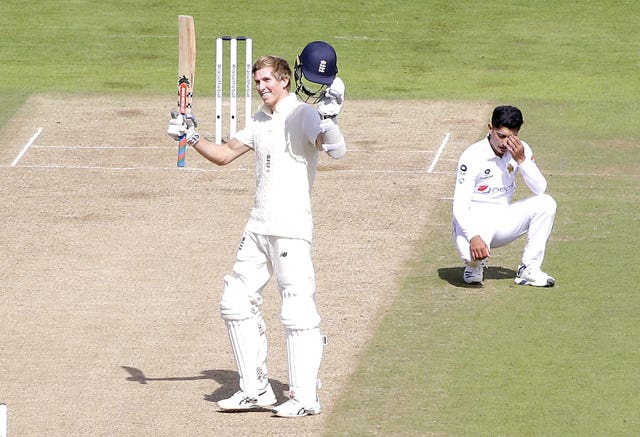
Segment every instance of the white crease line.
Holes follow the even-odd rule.
[[[96,146],[76,146],[54,145],[34,145],[33,148],[42,149],[52,149],[75,150],[81,150],[85,149],[90,150],[110,150],[114,149],[121,150],[121,149],[128,150],[173,150],[173,147],[163,146],[102,146],[104,145]]]
[[[24,165],[19,168],[24,169],[51,170],[86,170],[93,171],[97,170],[104,171],[176,171],[184,172],[188,171],[203,172],[212,172],[235,171],[240,172],[252,170],[254,169],[241,167],[231,170],[214,168],[210,169],[192,167],[186,168],[188,167],[181,168],[173,166],[171,167],[150,167],[144,166],[114,167],[94,165]],[[4,166],[0,166],[1,169]]]
[[[87,145],[74,146],[70,145],[33,145],[32,148],[43,149],[74,150],[113,150],[117,149],[122,150],[138,150],[142,151],[147,150],[173,150],[175,147],[163,146],[122,146],[100,145],[91,146]],[[399,151],[395,150],[377,150],[355,149],[348,149],[348,153],[382,153],[405,154],[430,154],[435,152],[429,150],[403,150]]]
[[[181,168],[173,166],[167,167],[152,167],[142,166],[120,167],[96,166],[84,166],[80,165],[76,166],[64,165],[23,165],[19,168],[27,169],[58,170],[80,170],[123,171],[174,171],[183,172],[187,171],[211,173],[230,171],[234,172],[255,171],[254,167],[240,167],[233,169],[206,168],[196,167],[187,167]],[[399,170],[353,169],[332,169],[328,172],[359,174],[390,174],[441,175],[451,177],[453,173],[449,171],[436,171],[429,173],[425,170]],[[589,177],[628,178],[640,178],[640,174],[584,173],[553,173],[549,176],[564,177]],[[0,168],[9,168],[9,165],[0,165]]]
[[[34,142],[41,133],[43,129],[42,127],[41,127],[37,129],[35,133],[29,140],[25,145],[21,151],[11,164],[10,167],[15,167],[16,165]]]
[[[59,170],[57,169],[68,170],[82,170],[119,171],[178,171],[183,172],[187,171],[198,172],[212,173],[230,171],[236,172],[255,171],[254,167],[240,167],[233,169],[204,168],[192,167],[186,167],[182,168],[174,167],[151,167],[141,166],[119,167],[98,166],[86,165],[88,166],[78,165],[24,165],[19,168],[26,169]],[[367,174],[373,173],[378,174],[428,174],[423,170],[389,170],[361,169],[332,169],[331,172],[342,173]]]
[[[433,151],[427,150],[376,150],[356,149],[348,149],[347,152],[350,153],[354,152],[369,153],[381,153],[408,154],[415,153],[422,154],[426,154],[433,153]]]
[[[450,133],[447,133],[438,149],[436,154],[427,172],[431,174],[436,165],[443,150],[448,142],[451,135]]]

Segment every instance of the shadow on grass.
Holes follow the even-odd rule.
[[[453,286],[464,288],[481,288],[483,285],[473,284],[468,284],[463,281],[463,277],[464,267],[447,267],[438,269],[438,274],[441,279],[446,281]],[[485,282],[487,280],[504,280],[506,279],[513,280],[517,272],[515,270],[498,266],[485,268],[484,275]]]

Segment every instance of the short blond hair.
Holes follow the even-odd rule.
[[[289,63],[285,59],[272,55],[266,55],[259,58],[253,65],[252,70],[252,74],[261,69],[266,68],[271,68],[274,77],[278,80],[288,79],[288,83],[285,89],[290,90],[292,73]]]

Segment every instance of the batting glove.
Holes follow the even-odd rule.
[[[326,117],[335,117],[340,113],[344,100],[345,86],[343,81],[338,77],[336,77],[331,85],[326,89],[325,94],[317,104],[317,109],[321,116]]]
[[[172,138],[177,141],[181,136],[186,135],[186,140],[188,144],[192,146],[198,143],[200,137],[196,129],[198,124],[196,118],[191,114],[182,115],[172,111],[172,118],[169,123],[167,130],[167,134]]]
[[[186,133],[186,127],[184,123],[184,117],[180,114],[175,111],[171,113],[171,119],[168,126],[167,130],[167,134],[172,138],[177,141],[180,137]]]

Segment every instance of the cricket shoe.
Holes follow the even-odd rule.
[[[555,279],[543,271],[539,267],[531,266],[533,265],[528,266],[521,264],[518,268],[517,274],[514,280],[517,285],[527,285],[539,287],[553,287],[555,284]]]
[[[301,417],[320,414],[321,410],[320,404],[316,401],[311,405],[303,405],[298,399],[293,398],[278,406],[271,410],[275,416],[289,418]]]
[[[241,390],[238,391],[229,398],[221,400],[216,403],[221,410],[234,411],[239,411],[255,409],[264,409],[273,406],[277,401],[276,397],[269,383],[259,394],[257,398],[253,398],[249,396]]]
[[[487,262],[486,259],[483,260],[467,261],[464,271],[463,279],[465,283],[470,284],[476,284],[483,285],[483,280],[484,270],[487,266]]]

